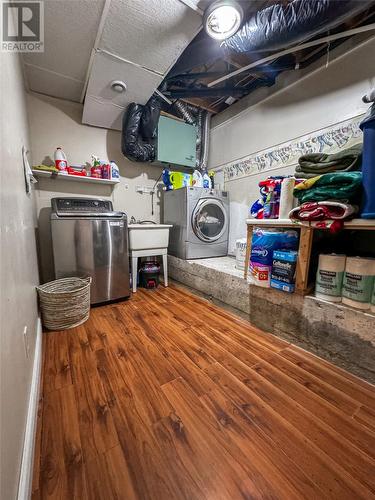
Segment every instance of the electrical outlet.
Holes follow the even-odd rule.
[[[153,188],[145,186],[136,186],[136,192],[143,194],[154,194],[155,190],[154,192]]]
[[[23,335],[24,343],[25,353],[27,360],[29,357],[30,352],[29,343],[28,328],[26,325],[24,326]]]

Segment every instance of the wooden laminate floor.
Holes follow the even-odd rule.
[[[262,332],[227,312],[175,286],[154,291],[139,290],[129,301],[93,309],[89,321],[78,329],[44,334],[43,390],[40,406],[34,473],[33,499],[150,499],[157,500],[190,499],[230,500],[243,499],[366,499],[375,498],[375,388],[328,363],[271,335]]]

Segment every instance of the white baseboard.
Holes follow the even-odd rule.
[[[23,449],[19,483],[18,492],[18,500],[29,500],[31,496],[34,457],[38,407],[40,388],[40,383],[42,364],[42,326],[41,319],[38,317],[37,326],[34,359],[30,392],[25,432]]]

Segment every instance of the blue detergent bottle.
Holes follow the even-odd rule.
[[[173,187],[170,177],[171,174],[169,168],[165,167],[162,173],[162,179],[167,191],[174,189],[173,188]]]
[[[211,179],[208,174],[207,170],[206,169],[203,173],[203,187],[206,188],[212,188]]]

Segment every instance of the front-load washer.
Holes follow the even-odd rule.
[[[164,223],[173,225],[170,234],[168,253],[183,259],[192,259],[227,256],[229,227],[229,200],[228,193],[213,189],[189,187],[164,192],[164,208],[163,209]]]

